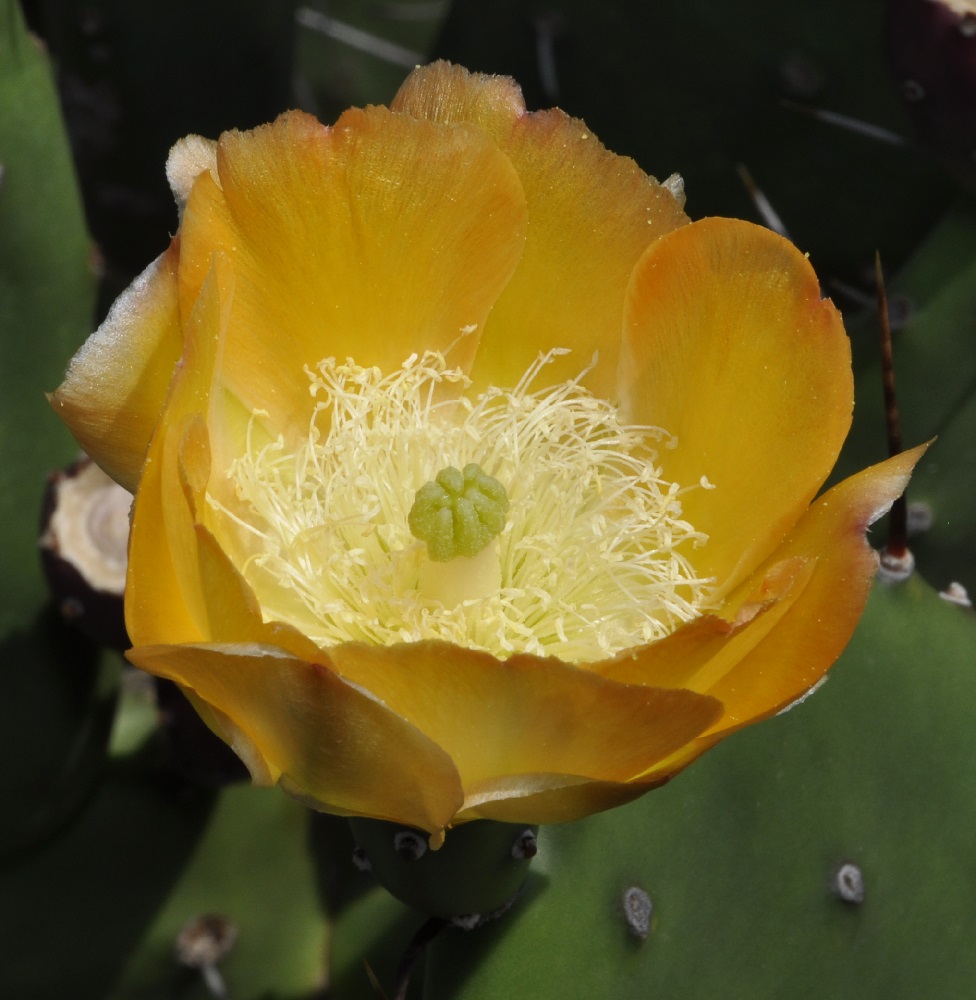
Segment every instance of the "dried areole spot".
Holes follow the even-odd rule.
[[[41,533],[39,545],[45,575],[63,617],[76,624],[97,641],[118,649],[125,649],[129,645],[124,624],[123,601],[127,567],[127,553],[132,495],[114,482],[88,458],[84,457],[66,469],[50,475],[43,504]]]

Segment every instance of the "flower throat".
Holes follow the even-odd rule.
[[[384,644],[439,639],[505,657],[517,652],[556,656],[570,662],[590,662],[660,638],[700,613],[710,581],[697,578],[688,554],[707,539],[682,519],[681,486],[662,480],[655,446],[668,436],[660,429],[622,424],[612,403],[592,396],[577,380],[534,388],[549,361],[560,352],[551,352],[533,364],[514,388],[491,388],[469,399],[469,380],[436,353],[410,356],[393,374],[327,359],[307,371],[314,403],[305,444],[288,448],[282,438],[258,448],[252,441],[228,470],[239,503],[231,510],[211,498],[211,505],[246,528],[253,547],[239,568],[258,596],[266,619],[291,623],[323,647],[351,640]],[[474,547],[435,551],[417,526],[421,502],[423,516],[447,521],[465,489],[493,527]],[[494,515],[482,500],[494,496]]]

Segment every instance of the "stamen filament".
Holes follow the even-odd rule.
[[[532,389],[556,351],[532,364],[513,389],[490,388],[473,399],[463,393],[469,381],[435,352],[409,358],[392,374],[329,359],[307,370],[314,399],[306,444],[293,451],[281,439],[259,447],[249,433],[247,452],[227,470],[239,500],[233,509],[211,497],[211,506],[253,536],[256,548],[240,567],[269,618],[291,622],[324,647],[351,640],[381,644],[437,638],[505,656],[520,650],[585,663],[663,637],[706,607],[709,582],[695,575],[692,553],[706,538],[682,519],[681,494],[706,482],[683,488],[663,480],[655,448],[669,437],[657,428],[620,424],[614,405],[591,395],[578,380]],[[411,509],[422,491],[449,466],[464,480],[476,464],[478,474],[507,489],[507,508],[491,537],[476,548],[448,554],[451,582],[435,581],[425,530],[412,534]]]

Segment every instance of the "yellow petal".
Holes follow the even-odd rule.
[[[839,483],[816,501],[773,557],[778,560],[800,556],[814,566],[810,578],[776,627],[730,671],[700,687],[696,679],[690,686],[720,698],[725,706],[725,716],[717,728],[726,730],[769,715],[794,702],[819,680],[844,649],[861,617],[877,566],[877,556],[864,537],[868,526],[884,514],[905,488],[912,470],[927,446],[918,447],[869,468]]]
[[[682,496],[685,518],[710,539],[694,557],[696,573],[717,579],[717,596],[727,593],[771,553],[802,514],[830,472],[850,424],[853,400],[849,342],[833,304],[821,298],[815,274],[804,256],[787,241],[763,228],[735,220],[707,219],[671,233],[652,245],[637,267],[629,290],[620,379],[627,420],[659,426],[677,437],[677,448],[661,455],[665,478],[692,487],[705,475],[715,490],[694,489]]]
[[[461,785],[449,757],[411,724],[399,718],[378,700],[344,681],[322,665],[306,662],[272,646],[235,645],[231,646],[163,646],[135,648],[127,655],[140,668],[177,682],[198,706],[209,706],[203,717],[242,758],[258,783],[277,783],[312,806],[340,814],[366,815],[419,827],[435,834],[444,829],[461,803]]]
[[[622,683],[651,685],[669,688],[684,688],[705,692],[737,666],[749,652],[770,632],[797,600],[812,576],[815,562],[807,560],[788,560],[786,566],[776,562],[769,572],[779,586],[760,597],[768,587],[768,578],[764,574],[752,594],[750,613],[740,617],[735,615],[735,608],[724,608],[735,621],[707,614],[688,623],[658,642],[623,653],[612,659],[591,665],[594,672]],[[755,678],[757,685],[761,685],[762,678]]]
[[[422,122],[375,107],[349,111],[331,129],[296,111],[250,133],[226,132],[218,144],[219,187],[209,172],[198,176],[185,210],[182,232],[181,297],[185,307],[196,299],[215,250],[224,254],[234,270],[235,288],[220,380],[248,407],[266,409],[275,428],[307,427],[310,400],[304,368],[330,356],[393,371],[413,352],[451,349],[449,359],[468,368],[485,316],[521,257],[525,224],[524,195],[512,166],[482,129]]]
[[[766,566],[762,567],[731,596],[729,607],[733,611],[755,592],[758,584],[785,563],[801,568],[785,591],[737,626],[710,617],[696,620],[659,643],[595,667],[602,675],[626,682],[664,686],[677,685],[714,696],[723,702],[723,714],[706,733],[646,774],[645,778],[660,778],[676,772],[728,733],[778,712],[803,696],[821,679],[846,646],[863,610],[878,560],[864,538],[867,526],[883,514],[905,487],[911,470],[925,449],[917,448],[865,470],[837,485],[816,502]]]
[[[470,72],[462,66],[440,60],[417,68],[408,75],[390,104],[391,110],[404,113],[423,120],[445,123],[470,122],[484,128],[499,144],[505,141],[517,120],[527,113],[520,86],[511,77]]]
[[[527,113],[518,88],[510,78],[476,75],[442,61],[415,71],[404,84],[391,106],[418,117],[439,122],[471,121],[489,130],[514,164],[525,191],[530,222],[523,261],[493,309],[483,335],[473,375],[477,386],[514,384],[542,351],[565,347],[573,352],[547,367],[539,384],[563,382],[575,377],[599,354],[599,363],[583,382],[601,397],[614,399],[625,290],[634,264],[652,240],[688,222],[681,209],[683,200],[643,172],[633,160],[610,153],[582,123],[558,110]]]
[[[425,733],[451,756],[461,777],[468,806],[477,806],[479,815],[501,815],[503,801],[540,795],[556,780],[566,786],[564,796],[553,794],[545,804],[549,816],[558,809],[574,813],[573,799],[587,797],[586,782],[624,783],[687,743],[714,722],[721,708],[713,699],[685,691],[615,684],[558,660],[516,655],[502,662],[485,653],[438,642],[418,642],[386,648],[350,643],[329,650],[336,670],[350,682],[376,693],[390,709]],[[528,822],[537,817],[527,812],[521,818]]]
[[[204,505],[203,496],[210,475],[211,451],[206,418],[210,410],[211,387],[222,334],[228,321],[232,282],[227,264],[218,257],[186,323],[184,349],[157,432],[152,440],[133,510],[126,594],[126,619],[130,637],[135,645],[208,641],[214,638],[213,595],[200,576],[197,540]]]
[[[183,347],[177,293],[178,241],[174,240],[169,249],[152,263],[116,301],[103,323],[88,339],[71,362],[62,385],[50,397],[51,404],[83,448],[112,478],[134,493],[150,441],[165,400],[169,383]]]
[[[454,819],[455,824],[476,819],[489,819],[501,822],[530,822],[539,824],[572,821],[631,801],[668,779],[619,782],[598,781],[572,776],[541,774],[527,774],[486,783],[466,795],[465,804]]]

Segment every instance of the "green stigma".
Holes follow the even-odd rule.
[[[474,558],[504,529],[509,502],[505,488],[498,480],[488,475],[476,463],[469,463],[462,470],[449,466],[440,471],[433,481],[427,482],[417,491],[414,503],[408,515],[408,523],[412,535],[427,544],[429,558],[436,562],[447,562],[459,556]]]

